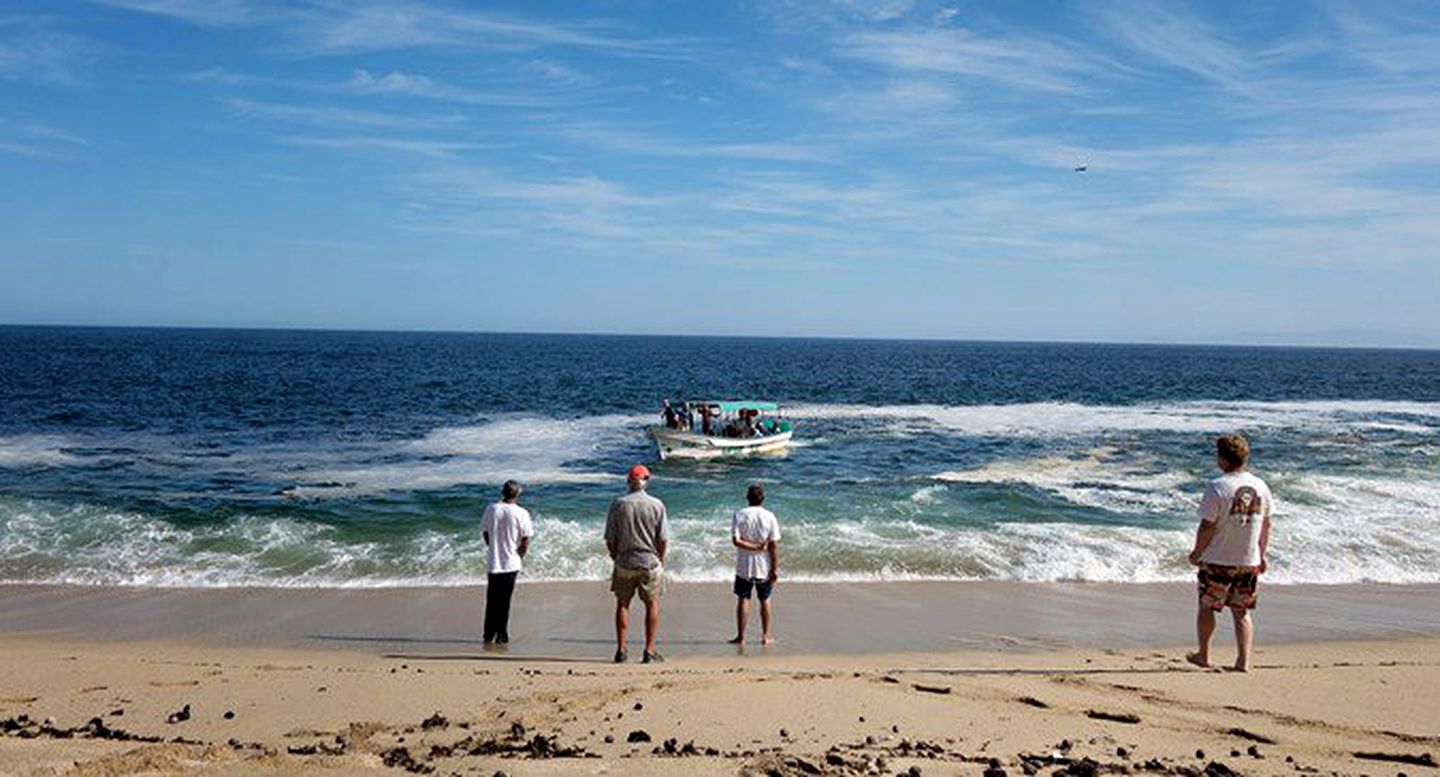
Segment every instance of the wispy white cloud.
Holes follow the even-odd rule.
[[[1066,42],[1032,35],[985,35],[959,27],[889,32],[862,32],[850,36],[839,45],[839,53],[899,71],[924,72],[977,79],[1017,89],[1064,93],[1087,92],[1085,76],[1105,66],[1104,62],[1093,58]]]
[[[421,74],[393,71],[378,75],[364,69],[357,69],[349,79],[332,88],[336,90],[355,94],[401,96],[460,103],[509,107],[546,107],[562,103],[562,93],[543,87],[529,84],[508,89],[480,89],[448,83]],[[314,85],[321,89],[332,89],[327,85]]]
[[[63,160],[72,158],[77,148],[91,145],[89,139],[69,130],[24,118],[15,118],[0,116],[0,153],[42,159]]]
[[[1329,6],[1331,22],[1338,31],[1341,51],[1351,58],[1384,72],[1396,75],[1440,72],[1440,26],[1433,18],[1410,12],[1403,7],[1386,7],[1383,13],[1367,13],[1367,6],[1337,2]]]
[[[203,26],[246,26],[275,21],[278,17],[274,6],[253,0],[90,0],[98,4],[133,11],[168,17]]]
[[[0,20],[0,81],[23,81],[45,85],[74,86],[83,82],[82,72],[94,59],[94,44],[81,36],[56,30],[43,19],[18,18],[11,20]]]
[[[723,158],[795,162],[822,162],[833,159],[833,153],[821,145],[793,142],[747,141],[711,142],[679,139],[673,136],[611,124],[587,123],[573,123],[556,127],[548,132],[566,140],[613,151],[642,156],[689,158]]]
[[[234,113],[245,118],[278,123],[333,127],[359,127],[410,130],[455,126],[460,121],[460,117],[416,115],[410,112],[385,112],[333,106],[297,105],[260,101],[242,98],[224,98],[220,101]]]
[[[438,158],[457,158],[466,152],[497,148],[495,145],[472,142],[377,135],[330,135],[324,136],[283,134],[276,137],[284,142],[300,146],[348,151],[364,151]]]
[[[1145,0],[1111,4],[1094,14],[1093,25],[1099,35],[1112,37],[1133,52],[1152,63],[1158,62],[1220,85],[1233,88],[1241,87],[1252,66],[1245,53],[1201,20],[1169,6]]]
[[[383,0],[365,3],[352,3],[329,0],[293,0],[289,2],[253,0],[91,0],[102,4],[210,27],[270,27],[287,40],[286,50],[297,55],[334,55],[425,48],[464,48],[521,51],[550,47],[580,48],[633,56],[656,57],[688,56],[675,41],[628,34],[614,26],[599,22],[558,22],[466,6],[444,5],[417,0]]]

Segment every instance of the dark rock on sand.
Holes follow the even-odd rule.
[[[170,724],[176,724],[190,719],[191,715],[191,705],[185,704],[181,709],[167,716],[166,722]]]
[[[421,722],[421,730],[426,730],[443,729],[449,727],[449,720],[438,711]]]
[[[1431,754],[1427,753],[1415,754],[1395,754],[1379,752],[1354,752],[1353,755],[1358,759],[1390,762],[1421,766],[1434,767],[1440,766]]]
[[[227,720],[232,720],[235,716],[235,712],[227,710],[223,715],[223,718]]]
[[[421,774],[428,774],[434,771],[434,767],[418,762],[406,747],[396,747],[382,753],[382,763],[388,768],[400,768],[412,773]]]
[[[604,736],[603,741],[608,744],[614,743],[615,739],[613,734],[608,734]]]
[[[651,736],[643,729],[631,731],[627,737],[627,743],[647,743],[652,741]]]
[[[1229,735],[1263,744],[1277,744],[1277,741],[1267,736],[1251,732],[1243,728],[1231,728],[1228,732]]]
[[[1212,761],[1204,767],[1203,774],[1207,777],[1240,777],[1240,775],[1222,762]]]
[[[1085,713],[1088,718],[1128,724],[1137,724],[1141,722],[1141,717],[1130,713],[1113,713],[1096,710],[1089,710]]]

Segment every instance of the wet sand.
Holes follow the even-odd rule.
[[[1194,592],[1188,584],[1120,584],[969,582],[783,583],[775,597],[777,654],[841,654],[1183,645],[1189,642],[1193,630]],[[376,653],[449,653],[479,649],[484,587],[393,589],[178,589],[0,586],[0,637],[33,634],[88,640],[172,639],[213,645],[345,649]],[[1298,642],[1440,634],[1440,584],[1263,587],[1257,618],[1262,642]],[[613,652],[612,599],[601,582],[521,584],[517,590],[511,624],[512,652],[543,656],[607,657]],[[665,598],[661,645],[674,656],[731,655],[734,599],[725,583],[672,583]]]

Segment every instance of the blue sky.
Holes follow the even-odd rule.
[[[1428,3],[930,3],[899,0],[489,3],[310,0],[124,0],[0,3],[0,322],[792,335],[1440,346],[1440,6]]]

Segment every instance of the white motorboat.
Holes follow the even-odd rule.
[[[646,433],[655,441],[660,459],[705,459],[742,456],[780,451],[790,445],[795,430],[789,421],[766,415],[777,413],[780,407],[773,402],[717,400],[666,404],[663,413],[665,423],[649,426]]]

